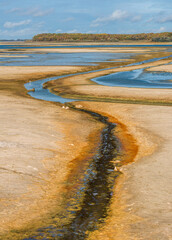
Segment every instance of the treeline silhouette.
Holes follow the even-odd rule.
[[[166,32],[162,33],[149,33],[129,34],[106,34],[104,33],[100,34],[96,34],[76,33],[44,33],[36,35],[33,37],[33,41],[48,41],[67,42],[110,42],[129,41],[140,41],[138,40],[157,42],[171,42],[172,40],[172,32]]]

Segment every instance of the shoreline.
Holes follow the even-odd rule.
[[[88,99],[98,101],[106,101],[106,98],[109,102],[112,101],[130,101],[134,101],[142,103],[143,100],[146,104],[151,102],[154,104],[162,102],[163,104],[167,103],[168,104],[172,104],[172,98],[171,89],[160,89],[138,88],[116,87],[112,87],[100,85],[92,81],[90,79],[108,74],[139,69],[150,67],[148,68],[152,69],[156,69],[156,65],[160,68],[172,61],[172,60],[160,60],[150,63],[145,63],[140,65],[130,66],[123,66],[119,68],[110,69],[92,73],[87,73],[71,77],[62,78],[58,80],[55,80],[43,85],[47,88],[54,94],[58,93],[60,95],[67,98],[82,99]]]
[[[0,45],[19,45],[51,45],[49,46],[54,45],[88,45],[122,45],[156,45],[171,45],[172,43],[172,42],[159,42],[141,41],[133,41],[109,42],[51,42],[53,41],[49,42],[36,41],[29,40],[25,41],[0,41]]]
[[[71,110],[58,103],[46,102],[34,99],[26,95],[23,84],[28,81],[71,72],[76,72],[86,70],[82,67],[0,67],[4,70],[0,78],[0,86],[4,87],[1,96],[2,129],[1,138],[2,158],[6,158],[7,150],[10,151],[8,165],[10,175],[9,182],[4,181],[4,189],[3,193],[8,195],[8,187],[15,189],[14,193],[18,194],[17,198],[9,198],[9,202],[16,207],[9,208],[4,201],[5,197],[0,201],[6,206],[5,213],[7,218],[5,221],[5,216],[1,225],[1,230],[14,230],[1,239],[19,239],[19,234],[36,229],[40,226],[47,226],[54,218],[59,221],[59,216],[53,216],[54,210],[61,215],[65,213],[64,207],[66,203],[64,196],[68,194],[69,199],[78,186],[77,180],[81,181],[89,160],[97,149],[100,139],[100,132],[103,126],[90,117]],[[123,157],[125,165],[119,169],[122,173],[115,188],[109,215],[101,229],[89,234],[89,240],[121,240],[138,239],[147,240],[148,235],[153,239],[167,240],[172,236],[171,228],[170,197],[169,193],[172,185],[170,181],[171,165],[170,157],[172,153],[171,145],[172,141],[172,125],[170,118],[172,111],[171,107],[161,106],[112,103],[80,101],[73,104],[78,108],[85,109],[102,114],[118,124],[116,135],[122,142]],[[78,91],[77,86],[73,85],[79,80],[75,75],[75,79],[63,79],[63,83],[66,88],[71,87]],[[12,176],[16,176],[20,178],[24,176],[25,188],[19,188],[24,185],[20,182],[16,185]],[[42,180],[32,181],[28,180],[28,174],[41,176]],[[93,88],[94,86],[86,76],[80,87],[86,88],[85,83]],[[28,159],[24,167],[23,159]],[[27,212],[29,219],[24,219]],[[36,167],[39,171],[35,171]]]
[[[70,110],[63,109],[61,104],[45,102],[33,99],[27,96],[25,91],[19,94],[19,91],[24,90],[23,84],[27,78],[30,79],[30,73],[24,77],[23,73],[20,77],[20,82],[16,84],[12,79],[16,79],[15,75],[8,71],[8,76],[6,72],[6,83],[14,85],[16,89],[15,92],[6,89],[1,92],[1,111],[3,118],[1,121],[1,138],[0,142],[1,152],[0,157],[8,160],[7,162],[1,161],[1,184],[3,184],[3,191],[1,194],[1,235],[8,230],[13,229],[19,230],[22,226],[29,225],[26,227],[30,228],[30,221],[33,228],[39,223],[43,225],[44,219],[39,217],[47,214],[53,210],[50,208],[56,208],[59,212],[63,201],[63,193],[62,189],[67,177],[68,172],[76,166],[77,171],[82,171],[82,169],[78,169],[77,164],[82,162],[85,155],[95,147],[94,143],[98,137],[98,129],[101,129],[101,125],[94,122],[91,118],[83,116]],[[77,162],[72,164],[70,163],[73,159],[77,159]],[[58,200],[58,204],[56,207],[56,195]],[[92,144],[88,145],[91,137]],[[11,121],[11,114],[15,120]],[[44,77],[48,74],[44,72]],[[82,127],[86,125],[86,130]],[[7,150],[11,153],[7,155]],[[3,236],[2,239],[8,239]],[[94,137],[90,136],[94,133]],[[1,78],[4,81],[3,75]],[[78,133],[80,137],[78,140]],[[25,217],[27,214],[27,220]],[[8,195],[10,192],[11,196]]]
[[[115,117],[125,124],[129,133],[134,137],[139,149],[133,163],[126,165],[121,168],[123,175],[119,178],[117,187],[114,190],[115,197],[110,208],[110,214],[104,226],[99,230],[92,233],[88,239],[93,240],[97,239],[102,240],[107,240],[112,239],[119,240],[138,239],[142,239],[146,240],[148,236],[152,236],[152,239],[157,239],[160,234],[161,239],[169,239],[172,233],[171,230],[170,212],[166,213],[167,202],[171,202],[169,194],[165,194],[166,190],[169,193],[171,186],[170,182],[167,185],[167,181],[171,180],[166,175],[170,176],[170,168],[171,164],[170,157],[171,151],[169,147],[172,140],[172,132],[168,130],[171,124],[170,119],[170,115],[172,111],[171,107],[148,106],[127,104],[99,103],[94,103],[84,102],[83,106],[93,111],[97,109],[103,114],[107,114]],[[154,203],[157,207],[156,214],[156,219],[154,216]],[[168,122],[166,127],[162,125],[166,118]],[[166,158],[163,168],[161,165],[162,159]],[[164,150],[164,144],[168,144],[167,146]],[[158,185],[161,181],[161,186],[159,189]],[[159,122],[155,122],[157,118],[159,118]],[[163,187],[163,195],[160,195]],[[159,132],[159,127],[162,130]],[[169,136],[169,142],[167,137],[167,136]],[[159,171],[161,172],[159,177]],[[170,210],[170,205],[168,207]]]

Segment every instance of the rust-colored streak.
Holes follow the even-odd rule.
[[[72,190],[76,190],[81,183],[84,173],[90,162],[90,161],[97,151],[99,147],[100,143],[101,131],[101,129],[97,130],[96,130],[89,134],[88,139],[88,144],[84,147],[82,149],[79,153],[77,157],[71,160],[71,161],[68,165],[68,169],[69,169],[66,179],[67,177],[67,182],[71,183],[73,184],[67,185],[65,187],[65,191],[66,189],[68,193]]]
[[[101,112],[97,111],[97,113],[101,114],[109,118],[109,121],[114,123],[118,125],[116,126],[115,130],[115,133],[114,133],[116,137],[120,140],[121,146],[122,160],[121,158],[122,164],[123,165],[125,165],[129,163],[133,162],[138,152],[138,146],[134,137],[129,133],[126,125],[121,122],[116,118],[104,112]]]

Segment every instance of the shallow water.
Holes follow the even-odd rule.
[[[84,182],[83,183],[77,194],[81,197],[83,194],[83,201],[80,203],[76,202],[72,203],[68,207],[68,211],[72,215],[71,219],[67,225],[61,226],[54,221],[51,226],[39,229],[33,238],[27,238],[23,240],[48,239],[71,240],[82,240],[86,239],[89,231],[93,231],[98,229],[99,225],[103,223],[108,214],[108,210],[113,193],[113,187],[116,179],[121,173],[117,171],[114,171],[114,167],[121,165],[118,163],[115,164],[111,161],[118,156],[119,150],[119,142],[113,134],[113,130],[116,125],[108,121],[108,118],[96,113],[82,109],[78,110],[90,115],[97,120],[105,124],[106,126],[102,132],[101,139],[101,144],[99,150],[95,155],[92,160],[85,174]],[[72,211],[69,209],[72,208]]]
[[[80,66],[87,65],[96,65],[101,62],[107,62],[112,59],[114,60],[110,62],[118,62],[123,60],[117,60],[120,59],[128,59],[137,54],[129,53],[99,53],[93,52],[95,53],[41,53],[27,54],[25,53],[18,57],[17,58],[8,56],[8,58],[2,57],[0,57],[0,66],[42,66],[69,65],[82,65]],[[17,52],[17,56],[19,56],[20,54],[18,53]],[[10,55],[15,56],[15,53]],[[25,56],[27,57],[23,57],[21,56]]]
[[[24,240],[47,239],[61,239],[65,240],[76,239],[81,240],[87,238],[88,231],[95,231],[107,216],[112,194],[113,185],[118,173],[114,171],[114,166],[112,162],[112,159],[117,156],[119,144],[113,134],[114,125],[108,121],[107,117],[102,116],[99,114],[80,109],[80,111],[90,114],[106,125],[102,133],[101,144],[98,154],[96,153],[89,166],[86,172],[83,185],[79,191],[83,191],[84,198],[79,208],[72,212],[73,216],[72,220],[65,226],[59,226],[54,220],[53,224],[44,228],[38,229],[34,236]],[[119,85],[122,82],[128,86],[136,86],[140,87],[148,85],[148,87],[157,86],[166,84],[166,86],[170,84],[169,80],[172,79],[171,75],[164,73],[151,73],[144,72],[144,69],[118,73],[116,78]],[[48,89],[43,89],[43,85],[44,83],[52,80],[80,74],[84,74],[79,73],[77,74],[72,74],[63,76],[47,78],[45,79],[27,83],[25,86],[28,90],[35,89],[35,91],[28,92],[32,97],[48,101],[59,102],[63,103],[67,102],[76,101],[76,100],[67,99],[50,93]],[[81,62],[88,61],[85,56],[89,57],[89,63],[93,59],[94,63],[95,61],[94,57],[98,55],[91,54],[85,55],[81,54],[80,59],[84,58]],[[154,59],[146,61],[149,62],[156,60]],[[71,56],[75,56],[72,53]],[[68,55],[64,55],[66,58]],[[102,71],[101,69],[96,71]],[[94,70],[89,72],[95,72]],[[103,77],[109,77],[109,75]],[[142,64],[143,62],[137,63]]]
[[[137,69],[139,70],[134,70],[130,71],[122,72],[115,73],[99,77],[93,79],[91,80],[101,85],[115,87],[115,86],[122,87],[126,87],[145,88],[172,88],[172,73],[162,72],[152,72],[144,71],[144,69]]]
[[[142,47],[147,47],[145,48],[154,47],[172,47],[172,45],[170,44],[165,45],[161,44],[155,45],[154,44],[150,45],[118,45],[113,44],[99,45],[69,45],[53,46],[41,46],[18,45],[5,45],[5,43],[2,45],[0,45],[0,49],[26,49],[43,48],[88,48],[103,47],[101,48],[108,47],[123,48],[130,47],[137,47],[135,48]],[[42,42],[40,42],[40,44],[45,44]],[[34,41],[33,44],[34,45]]]
[[[160,72],[145,72],[144,69],[141,69],[137,70],[122,72],[111,74],[96,78],[95,78],[91,80],[101,85],[110,86],[132,87],[143,88],[172,88],[172,73]],[[80,99],[72,99],[64,98],[60,96],[50,93],[48,89],[43,89],[43,84],[52,80],[58,79],[71,76],[85,74],[85,72],[82,73],[66,75],[48,78],[36,81],[33,81],[25,84],[26,90],[30,90],[34,89],[36,91],[32,91],[28,93],[31,96],[38,99],[49,101],[58,102],[62,103],[76,101]],[[148,63],[157,60],[166,59],[172,55],[160,58],[155,58],[136,63],[126,65],[128,66],[141,65],[139,64]],[[101,71],[104,69],[100,69],[101,70],[90,71],[86,73],[97,72]]]
[[[43,86],[44,83],[49,81],[61,78],[61,77],[52,77],[41,80],[35,81],[34,81],[27,83],[24,85],[27,90],[32,90],[34,87],[34,91],[32,91],[28,92],[29,95],[37,99],[39,99],[47,101],[58,102],[62,103],[76,101],[76,100],[69,99],[61,97],[51,93],[48,89],[44,89]],[[71,76],[73,75],[66,75],[62,77],[64,77]]]

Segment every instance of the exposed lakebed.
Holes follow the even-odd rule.
[[[86,172],[84,180],[84,186],[81,187],[82,191],[84,190],[84,196],[80,209],[72,213],[73,217],[70,223],[65,226],[61,228],[53,221],[53,225],[50,225],[45,228],[39,229],[33,237],[27,238],[27,240],[40,239],[86,239],[88,231],[93,231],[97,229],[99,224],[103,222],[107,215],[113,191],[113,187],[115,179],[119,174],[119,172],[114,170],[115,165],[112,161],[117,155],[118,151],[119,143],[113,134],[113,130],[115,127],[114,123],[109,122],[108,118],[97,113],[85,110],[80,109],[76,110],[90,115],[97,120],[105,124],[104,130],[102,131],[101,140],[99,151],[93,158]],[[71,76],[73,75],[64,75],[66,76],[49,78],[25,84],[25,87],[29,90],[35,89],[29,93],[32,97],[40,99],[47,101],[51,101],[64,103],[73,101],[74,100],[64,98],[50,93],[48,89],[43,89],[43,85],[45,82],[64,77]],[[118,73],[128,76],[128,83],[133,79],[138,82],[136,79],[143,74],[143,69],[139,70],[134,70],[130,72],[122,72]],[[165,81],[169,82],[170,78],[166,80],[161,79],[162,75],[157,81]],[[140,82],[142,85],[146,80],[141,79]],[[88,60],[83,60],[82,62],[88,63]],[[26,63],[29,64],[28,61],[26,58]],[[152,78],[152,85],[154,80]],[[48,61],[46,59],[45,63]],[[155,83],[156,85],[160,83]],[[76,62],[73,64],[76,65]],[[68,55],[64,55],[65,57]],[[65,61],[65,65],[67,65]]]

